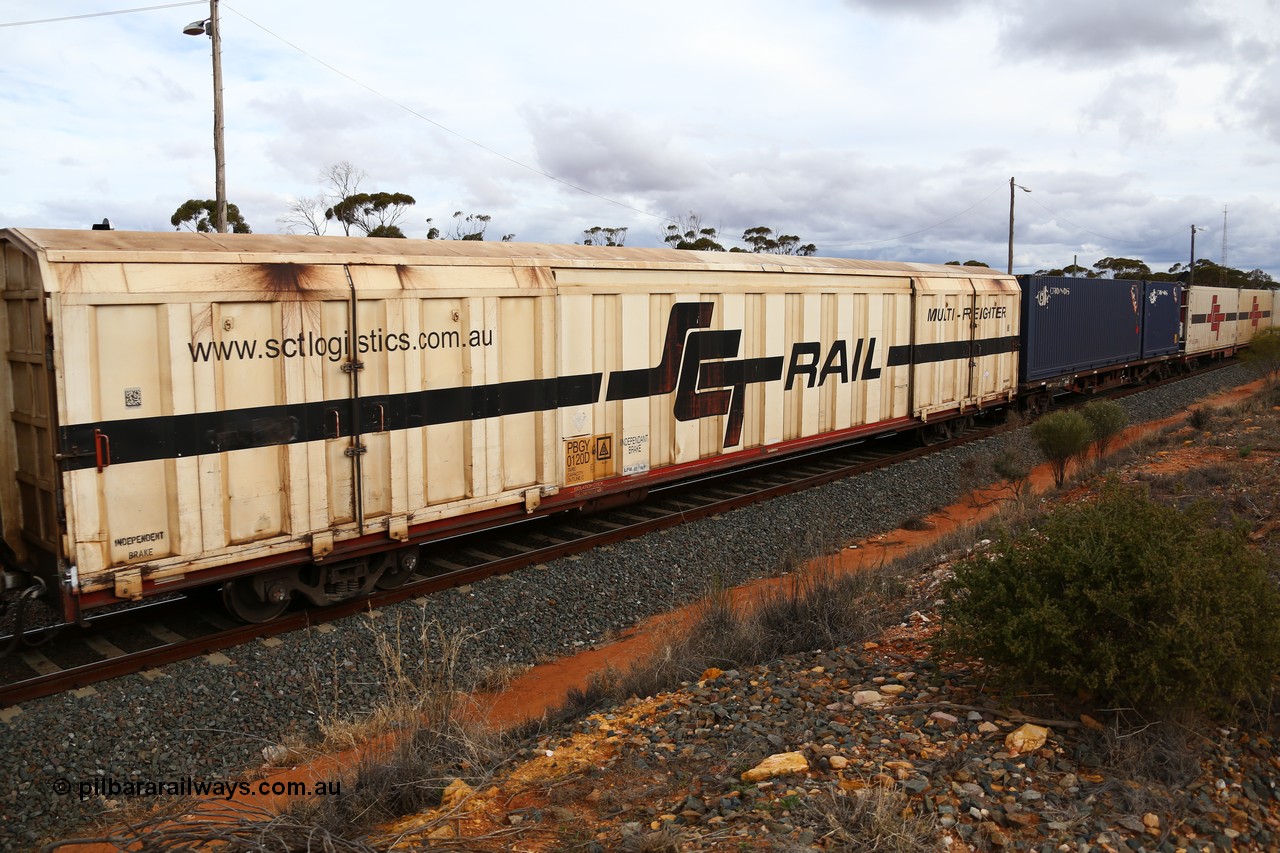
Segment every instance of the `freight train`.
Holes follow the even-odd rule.
[[[99,607],[218,584],[227,609],[245,621],[270,621],[297,598],[323,605],[402,584],[414,573],[422,544],[534,514],[596,509],[639,499],[657,484],[819,446],[909,430],[944,438],[970,417],[1020,404],[1042,409],[1058,392],[1093,390],[1164,374],[1197,359],[1227,356],[1272,322],[1274,292],[1102,280],[1016,278],[983,268],[662,249],[358,238],[0,229],[4,369],[0,369],[0,529],[6,586],[39,589],[70,622]]]

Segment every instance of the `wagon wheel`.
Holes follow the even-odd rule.
[[[957,417],[946,422],[947,434],[948,438],[959,438],[972,424],[972,417]]]
[[[387,556],[385,569],[379,577],[376,583],[377,588],[387,590],[400,587],[413,575],[419,564],[419,547],[407,548]]]
[[[224,583],[222,589],[223,604],[230,613],[243,621],[251,623],[264,623],[274,620],[286,610],[290,602],[290,597],[286,592],[280,601],[265,600],[255,587],[253,578],[247,577],[230,580]]]
[[[1046,393],[1035,394],[1024,399],[1024,406],[1027,414],[1034,417],[1044,414],[1049,410],[1051,403],[1051,397]]]
[[[936,444],[946,440],[950,437],[948,425],[946,422],[934,422],[926,424],[920,428],[919,434],[921,443],[926,446]]]

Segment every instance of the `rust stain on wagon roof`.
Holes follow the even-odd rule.
[[[322,298],[326,292],[331,292],[335,286],[332,276],[333,269],[310,264],[274,263],[260,263],[246,267],[244,276],[236,276],[235,280],[239,282],[239,287],[235,288],[263,294],[263,301],[296,301]]]

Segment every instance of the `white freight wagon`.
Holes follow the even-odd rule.
[[[1260,332],[1267,330],[1273,326],[1273,303],[1275,296],[1275,291],[1264,289],[1240,289],[1238,293],[1237,328],[1237,345],[1243,346],[1249,343]]]
[[[928,424],[941,431],[957,417],[1014,399],[1020,299],[1015,279],[986,269],[750,254],[457,241],[2,229],[4,382],[0,431],[0,510],[8,570],[43,579],[70,619],[91,608],[197,585],[221,583],[228,607],[247,620],[273,619],[296,594],[323,604],[405,581],[423,541],[530,513],[596,506],[640,496],[653,484],[778,453]]]

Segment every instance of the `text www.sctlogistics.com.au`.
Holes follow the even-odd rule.
[[[229,801],[239,797],[262,796],[285,796],[296,797],[341,795],[341,780],[317,781],[313,782],[260,780],[256,782],[196,779],[188,776],[175,779],[149,779],[131,778],[123,780],[108,776],[75,781],[62,777],[52,780],[54,794],[76,796],[82,801],[98,797],[113,799],[132,797],[194,796],[219,798]]]
[[[291,337],[256,339],[228,339],[187,343],[193,362],[234,361],[266,359],[321,358],[336,362],[353,354],[352,337],[347,334],[324,336],[309,331]],[[494,334],[492,329],[479,329],[464,333],[458,330],[407,332],[391,332],[379,328],[355,335],[354,354],[386,353],[493,346]]]

